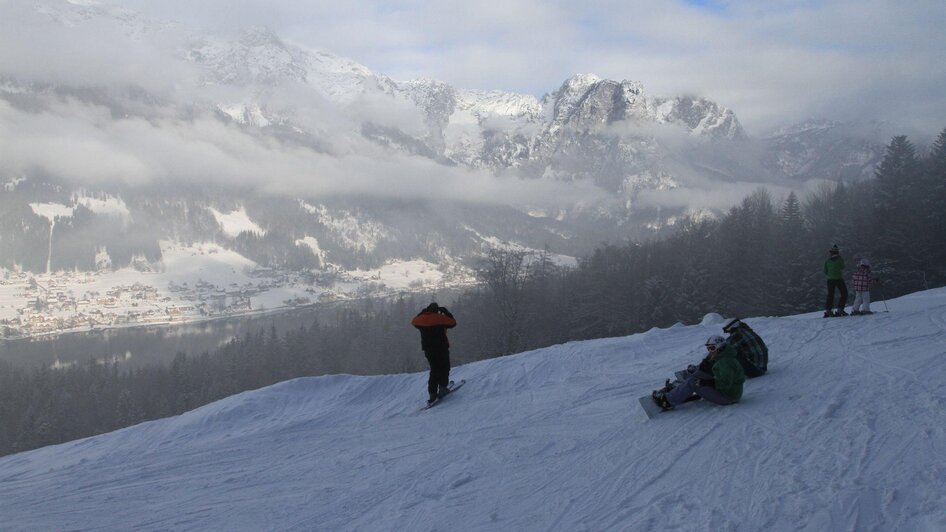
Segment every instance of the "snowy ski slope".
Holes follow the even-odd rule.
[[[181,416],[139,425],[109,434],[0,459],[0,513],[2,530],[294,530],[489,531],[712,530],[946,530],[946,289],[937,289],[889,301],[890,313],[824,320],[818,314],[747,319],[771,348],[771,374],[748,382],[743,403],[728,408],[692,403],[644,422],[635,399],[661,384],[675,370],[699,358],[706,336],[719,332],[718,319],[618,338],[573,343],[455,368],[454,375],[469,381],[463,389],[433,410],[417,412],[425,397],[425,374],[367,377],[339,376],[299,379],[225,399]]]

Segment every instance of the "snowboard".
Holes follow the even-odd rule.
[[[639,398],[639,402],[642,409],[647,419],[651,419],[663,411],[654,401],[651,395],[649,394]]]
[[[421,411],[429,409],[438,404],[451,394],[463,386],[466,382],[465,380],[461,380],[458,382],[450,381],[447,386],[448,390],[446,394],[433,402],[427,404],[421,408]]]
[[[689,377],[691,374],[686,370],[679,370],[674,373],[674,376],[677,382],[685,382]]]

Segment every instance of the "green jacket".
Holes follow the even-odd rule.
[[[835,256],[826,260],[824,264],[824,273],[828,280],[838,280],[843,279],[843,270],[845,267],[844,259],[839,256]]]
[[[717,352],[713,360],[712,372],[714,376],[715,382],[714,386],[716,390],[733,401],[737,401],[741,398],[743,391],[743,384],[746,379],[744,372],[741,365],[736,358],[736,353],[732,346],[726,344],[723,349]]]

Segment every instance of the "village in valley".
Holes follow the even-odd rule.
[[[382,295],[468,282],[467,276],[445,276],[435,265],[422,261],[394,262],[373,270],[286,271],[263,267],[217,245],[204,243],[193,246],[164,246],[164,270],[142,271],[134,269],[37,273],[0,269],[0,339],[15,339],[112,328],[176,324],[290,309],[302,306],[374,295]]]
[[[346,270],[326,261],[320,270],[285,270],[263,266],[215,242],[186,243],[162,240],[160,244],[161,258],[155,262],[136,256],[128,267],[114,269],[105,250],[98,250],[93,271],[58,271],[52,267],[52,246],[48,253],[45,272],[29,272],[17,266],[0,268],[0,339],[19,339],[112,328],[177,324],[291,309],[302,306],[370,296],[380,296],[470,283],[473,279],[471,271],[457,264],[438,265],[422,260],[394,260],[372,270]],[[118,198],[99,199],[83,196],[75,200],[91,210],[121,222],[130,218],[128,207]],[[245,231],[264,233],[241,209],[228,213],[211,210],[226,234],[233,236]],[[33,212],[50,220],[50,242],[58,221],[72,217],[75,207],[56,203],[31,203]],[[300,242],[318,250],[316,239],[306,238]]]
[[[251,297],[287,281],[287,276],[273,275],[270,270],[254,272],[258,275],[256,282],[247,282],[241,285],[234,282],[222,287],[200,279],[192,284],[185,281],[179,284],[171,281],[161,288],[137,281],[129,284],[118,284],[101,289],[103,273],[99,272],[65,272],[57,274],[35,274],[5,271],[0,279],[0,289],[11,297],[4,297],[0,322],[0,338],[30,337],[69,331],[90,330],[121,326],[166,324],[235,315],[254,311]],[[309,297],[298,297],[283,302],[288,306],[311,303]]]

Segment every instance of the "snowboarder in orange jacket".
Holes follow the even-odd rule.
[[[429,405],[448,393],[449,375],[450,371],[449,344],[446,329],[455,327],[457,323],[452,314],[444,307],[440,307],[436,302],[432,302],[413,319],[411,324],[419,330],[421,335],[421,346],[430,365],[430,373],[428,381]]]

